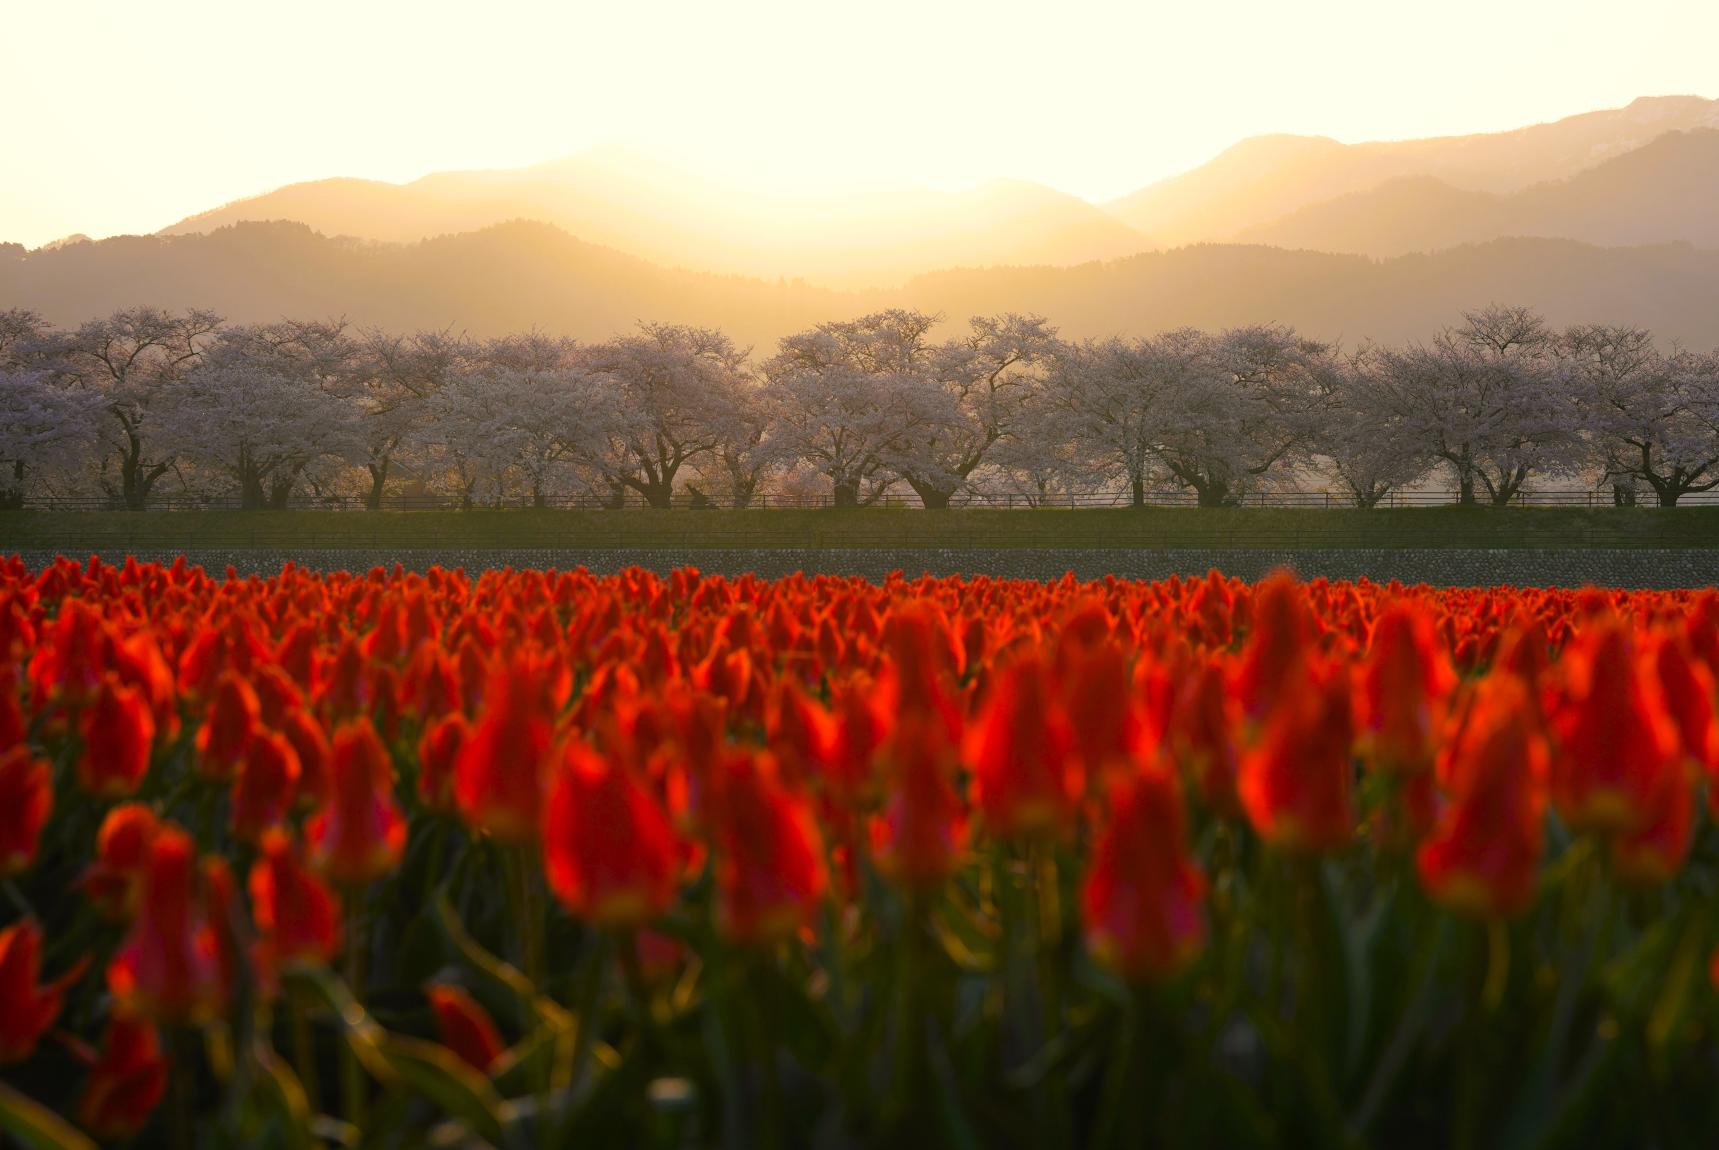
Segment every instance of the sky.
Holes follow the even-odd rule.
[[[1199,164],[1243,137],[1275,131],[1327,135],[1349,142],[1500,130],[1667,93],[1719,97],[1719,4],[1708,0],[1214,0],[1124,4],[929,0],[538,3],[365,0],[8,0],[0,62],[0,106],[12,110],[0,150],[0,240],[36,245],[77,232],[94,236],[153,231],[195,212],[292,182],[341,175],[404,181],[438,170],[520,166],[602,145],[623,145],[739,187],[800,195],[911,185],[958,188],[1001,177],[1036,180],[1098,202]]]

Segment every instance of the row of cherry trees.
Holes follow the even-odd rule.
[[[1658,348],[1647,330],[1590,324],[1556,331],[1528,308],[1489,306],[1424,343],[1345,350],[1272,325],[1071,343],[1036,316],[976,317],[949,338],[934,339],[938,317],[894,309],[789,335],[769,356],[755,356],[715,330],[656,324],[596,345],[532,332],[481,341],[443,331],[400,335],[318,320],[226,326],[213,312],[130,308],[64,331],[23,310],[0,312],[0,502],[17,508],[35,495],[103,495],[115,505],[142,511],[163,492],[236,493],[245,508],[283,507],[320,495],[360,496],[374,509],[393,491],[447,494],[467,505],[550,502],[585,495],[619,507],[631,493],[657,508],[677,496],[747,507],[765,492],[832,495],[837,506],[864,505],[905,486],[931,509],[968,497],[1052,504],[1077,491],[1112,490],[1136,505],[1168,487],[1194,492],[1202,506],[1227,506],[1266,488],[1339,486],[1357,506],[1372,506],[1398,489],[1442,481],[1464,502],[1508,502],[1533,477],[1566,476],[1613,488],[1621,502],[1648,490],[1664,505],[1719,484],[1719,355]]]

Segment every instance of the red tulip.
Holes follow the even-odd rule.
[[[1671,881],[1683,866],[1693,837],[1695,799],[1691,782],[1679,777],[1654,793],[1641,826],[1634,832],[1612,838],[1610,843],[1613,865],[1620,877],[1638,883],[1656,884]]]
[[[485,831],[500,842],[530,843],[538,832],[543,804],[545,776],[551,761],[553,740],[548,686],[543,668],[523,655],[498,665],[484,693],[485,709],[456,759],[454,790],[461,813],[474,829]]]
[[[196,735],[197,771],[206,780],[224,783],[230,781],[241,763],[260,722],[260,703],[254,689],[235,672],[227,671],[219,678],[203,724]]]
[[[266,830],[283,822],[290,810],[297,791],[300,773],[298,756],[292,745],[283,735],[264,729],[252,741],[240,767],[231,792],[230,826],[234,837],[241,842],[255,842]]]
[[[168,1070],[156,1027],[143,1019],[116,1013],[110,1020],[102,1050],[92,1067],[78,1108],[79,1121],[92,1135],[107,1140],[122,1141],[138,1135],[165,1094]]]
[[[1294,852],[1323,853],[1345,846],[1353,834],[1355,819],[1352,803],[1353,769],[1350,757],[1352,732],[1348,681],[1340,668],[1309,664],[1293,689],[1286,688],[1264,729],[1259,745],[1246,752],[1239,767],[1238,796],[1253,828],[1268,844]]]
[[[459,711],[453,710],[426,726],[419,742],[418,792],[420,800],[427,809],[450,813],[455,809],[454,796],[455,771],[459,753],[470,735],[470,725]]]
[[[112,799],[134,794],[148,773],[156,723],[148,701],[141,692],[122,683],[113,673],[105,675],[91,705],[82,713],[83,750],[76,767],[80,788],[99,799]]]
[[[1168,742],[1176,759],[1194,782],[1204,803],[1222,818],[1239,819],[1243,813],[1236,789],[1239,770],[1238,732],[1241,721],[1241,709],[1229,689],[1225,664],[1214,661],[1201,664],[1183,686],[1171,711]]]
[[[1398,774],[1418,774],[1432,771],[1437,749],[1437,739],[1444,720],[1446,699],[1455,686],[1455,676],[1424,612],[1401,602],[1387,610],[1375,625],[1372,648],[1359,676],[1358,719],[1363,751],[1375,769]]]
[[[20,744],[0,752],[0,879],[20,873],[31,865],[36,856],[41,831],[53,808],[52,774],[50,762],[33,756],[28,747]]]
[[[195,1024],[207,1021],[222,1009],[224,993],[219,940],[211,926],[197,884],[196,857],[191,837],[176,827],[163,826],[150,845],[139,915],[107,970],[109,989],[128,1011],[168,1024]]]
[[[0,931],[0,1065],[20,1062],[30,1057],[42,1035],[50,1028],[60,1013],[65,988],[81,976],[85,963],[81,961],[54,982],[39,985],[42,933],[34,921],[24,920]]]
[[[606,928],[634,928],[663,914],[674,899],[680,867],[680,852],[668,818],[656,798],[628,771],[604,760],[584,744],[569,743],[551,784],[543,834],[545,866],[550,887],[572,914]]]
[[[1251,606],[1251,632],[1236,673],[1236,694],[1248,717],[1257,718],[1276,708],[1283,697],[1299,690],[1305,663],[1316,637],[1317,625],[1307,606],[1303,589],[1289,576],[1278,572],[1256,587]]]
[[[712,801],[712,840],[716,870],[719,921],[725,933],[741,944],[766,943],[785,938],[809,923],[829,884],[821,838],[806,802],[786,791],[773,779],[773,763],[762,757],[740,757],[725,764]]]
[[[1625,625],[1615,622],[1603,626],[1587,643],[1564,657],[1568,683],[1552,718],[1560,749],[1552,761],[1552,800],[1573,830],[1603,835],[1630,834],[1645,826],[1662,799],[1661,789],[1682,784],[1679,733],[1664,708],[1653,665],[1639,658]]]
[[[461,988],[443,984],[430,987],[426,992],[434,1013],[443,1044],[477,1071],[487,1074],[504,1055],[506,1048],[497,1028],[487,1011]]]
[[[326,799],[331,790],[330,771],[332,748],[320,720],[308,710],[300,709],[285,715],[280,732],[292,746],[299,762],[299,778],[295,793],[295,806],[301,810],[312,809]]]
[[[112,922],[129,922],[137,912],[149,858],[149,848],[161,825],[151,809],[142,803],[124,803],[110,810],[98,831],[95,861],[85,873],[80,884],[86,896],[100,915]]]
[[[1422,883],[1432,897],[1454,910],[1482,917],[1507,917],[1520,913],[1531,903],[1543,848],[1548,750],[1537,730],[1526,688],[1509,677],[1496,676],[1485,684],[1461,731],[1443,752],[1437,768],[1452,801],[1418,852],[1417,861]]]
[[[324,805],[305,823],[305,835],[314,867],[342,886],[360,886],[385,875],[397,866],[405,844],[406,827],[392,796],[392,764],[369,719],[362,716],[337,729],[333,742],[330,794]]]
[[[1010,837],[1065,830],[1073,818],[1076,803],[1084,789],[1084,777],[1072,753],[1072,735],[1051,686],[1048,668],[1036,657],[1017,662],[1001,672],[970,733],[967,751],[987,827],[995,834]]]
[[[261,840],[261,856],[251,869],[248,883],[255,925],[269,966],[297,961],[325,965],[339,950],[341,937],[339,900],[305,864],[299,847],[287,832],[278,828],[268,832]]]
[[[1132,980],[1154,980],[1173,974],[1204,947],[1206,931],[1200,907],[1204,892],[1203,878],[1188,856],[1182,797],[1175,777],[1166,770],[1153,766],[1127,776],[1114,776],[1108,795],[1109,816],[1096,845],[1082,897],[1088,944],[1095,956]]]
[[[909,887],[928,888],[941,884],[952,874],[966,845],[968,829],[965,808],[953,785],[956,752],[943,725],[928,716],[902,722],[883,753],[888,780],[884,809],[870,820],[872,854],[880,872]]]

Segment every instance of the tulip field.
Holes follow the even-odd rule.
[[[227,1147],[1397,1147],[1710,1146],[1719,1123],[1719,593],[1464,589],[1210,577],[1162,582],[717,577],[568,571],[211,574],[191,566],[61,562],[36,570],[0,559],[0,1145]]]

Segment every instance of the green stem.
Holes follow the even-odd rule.
[[[345,978],[354,1002],[362,1006],[364,1002],[366,938],[361,889],[347,891],[346,904],[346,931]],[[342,1075],[345,1116],[349,1123],[362,1133],[366,1122],[367,1092],[363,1069],[350,1043],[342,1045]]]
[[[1063,1002],[1060,962],[1062,925],[1059,881],[1054,842],[1041,838],[1034,840],[1029,849],[1029,882],[1032,887],[1035,956],[1042,996],[1042,1045],[1047,1046],[1061,1034]],[[1065,1081],[1061,1074],[1051,1074],[1045,1082],[1046,1118],[1046,1146],[1069,1146],[1072,1126]]]
[[[319,1078],[314,1046],[314,1037],[304,999],[304,989],[294,986],[287,989],[289,1019],[295,1071],[305,1094],[308,1106],[313,1116],[322,1114]]]
[[[575,1037],[571,1060],[571,1084],[576,1089],[582,1075],[585,1062],[594,1043],[598,1005],[610,937],[605,932],[593,931],[576,1001],[577,1015]]]
[[[194,1031],[182,1026],[175,1026],[170,1029],[169,1045],[173,1055],[173,1062],[169,1070],[171,1081],[170,1139],[174,1150],[191,1150],[195,1143],[192,1082],[196,1065]]]

